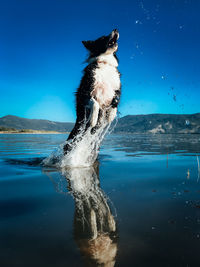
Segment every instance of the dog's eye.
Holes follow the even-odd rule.
[[[114,45],[115,42],[113,41],[108,44],[110,46]]]

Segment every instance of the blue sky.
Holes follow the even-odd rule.
[[[114,28],[118,28],[120,33],[118,57],[120,61],[119,68],[122,74],[122,97],[119,110],[122,116],[129,114],[169,113],[195,113],[200,112],[199,104],[200,94],[200,55],[199,51],[200,45],[200,19],[199,15],[200,1],[194,0],[164,0],[122,1],[114,0],[107,1],[103,0],[99,1],[37,0],[7,0],[0,3],[0,102],[0,117],[10,114],[30,118],[40,118],[58,121],[75,121],[74,93],[79,84],[85,64],[83,63],[87,54],[81,42],[83,40],[94,39],[102,35],[107,34]]]

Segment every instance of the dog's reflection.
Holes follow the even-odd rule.
[[[62,170],[62,173],[66,178],[68,182],[68,188],[73,196],[75,203],[74,226],[74,237],[82,255],[84,257],[87,266],[104,266],[109,267],[114,266],[117,252],[117,237],[116,224],[110,208],[108,204],[108,200],[104,193],[101,189],[99,183],[98,166],[94,167],[86,168],[75,168]]]

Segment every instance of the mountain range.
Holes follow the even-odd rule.
[[[27,129],[37,130],[42,131],[49,131],[68,132],[72,130],[74,123],[68,122],[56,122],[48,120],[38,119],[29,119],[11,115],[6,115],[8,116],[1,117],[0,120],[0,126],[3,127],[10,128],[14,128],[18,130]]]
[[[179,114],[181,115],[173,114],[160,114],[138,115],[129,115],[119,118],[117,125],[114,129],[114,133],[138,133],[136,134],[147,133],[155,134],[159,133],[164,134],[166,133],[168,134],[185,133],[183,134],[191,133],[200,134],[200,112],[195,114]],[[28,129],[44,131],[48,131],[69,132],[73,127],[74,123],[70,122],[57,122],[48,120],[36,119],[29,119],[15,116],[11,115],[8,115],[0,118],[0,127],[13,128],[20,130],[24,129]]]
[[[128,115],[119,119],[117,126],[115,128],[115,132],[118,133],[128,132],[133,133],[150,133],[154,134],[159,133],[165,134],[165,133],[169,134],[184,133],[184,134],[191,133],[196,133],[200,134],[200,112],[195,114],[160,114],[138,115]]]

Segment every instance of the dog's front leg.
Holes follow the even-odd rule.
[[[118,105],[120,100],[120,94],[121,94],[120,90],[116,90],[115,93],[115,95],[112,100],[111,105],[113,108],[117,108]]]
[[[114,119],[115,119],[117,111],[117,108],[110,108],[107,115],[107,119],[110,124]]]
[[[92,98],[89,103],[90,109],[90,113],[89,122],[91,127],[95,127],[97,123],[98,119],[99,109],[99,105],[97,101],[93,98]]]
[[[110,109],[108,110],[107,115],[107,119],[110,124],[114,119],[115,119],[117,111],[117,107],[119,103],[120,99],[120,94],[121,94],[120,90],[116,90],[115,93],[115,95],[112,100]]]

